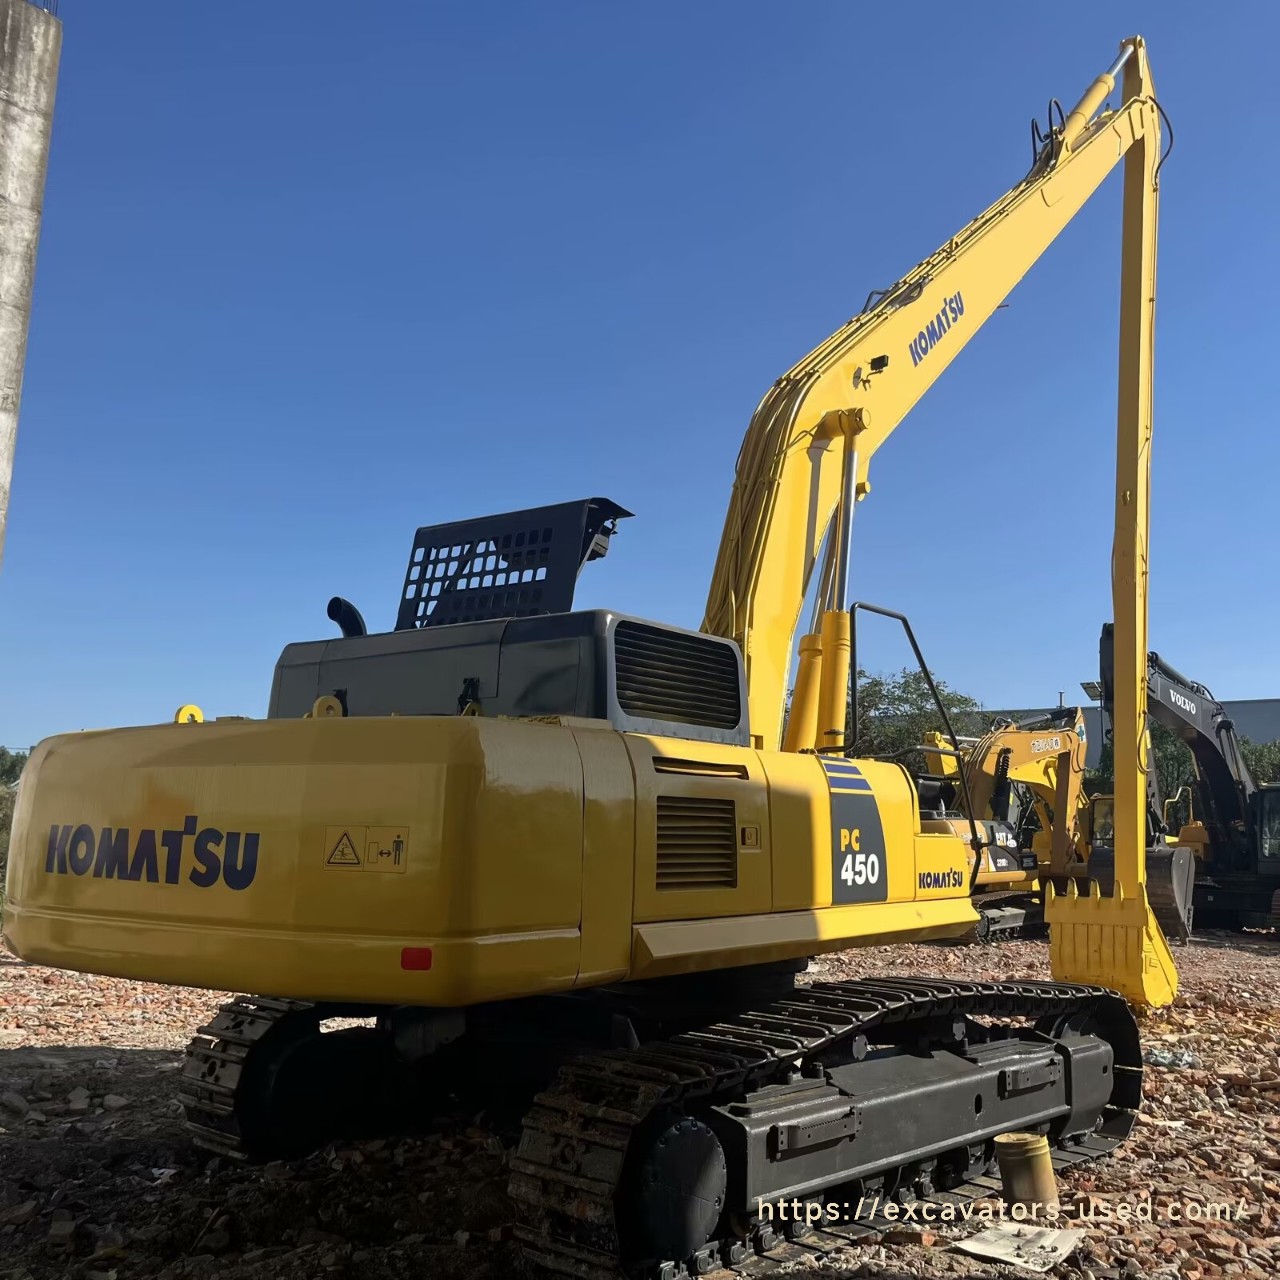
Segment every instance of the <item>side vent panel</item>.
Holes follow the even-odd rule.
[[[658,796],[657,801],[657,858],[656,885],[659,890],[719,889],[738,887],[738,867],[737,820],[734,800],[728,799],[681,796]]]
[[[705,726],[723,730],[736,729],[742,718],[737,651],[722,640],[680,633],[628,620],[619,621],[614,632],[616,693],[619,706],[626,714],[640,718]]]
[[[749,771],[745,765],[738,764],[695,760],[673,757],[653,756],[653,765],[655,772],[665,774],[727,778],[742,780],[749,780]]]

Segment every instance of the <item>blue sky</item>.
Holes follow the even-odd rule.
[[[390,629],[414,528],[420,524],[600,493],[634,510],[606,561],[585,571],[578,601],[698,626],[742,432],[763,390],[795,360],[1021,177],[1029,161],[1029,120],[1055,95],[1069,107],[1129,33],[1144,34],[1176,146],[1163,175],[1151,605],[1153,646],[1224,698],[1280,695],[1273,659],[1279,597],[1270,582],[1280,457],[1271,379],[1277,197],[1269,88],[1280,19],[1273,5],[1217,6],[1108,4],[1062,16],[1054,7],[741,3],[496,3],[135,5],[62,0],[65,42],[0,603],[0,652],[7,675],[0,741],[18,747],[60,730],[168,720],[188,700],[212,714],[263,714],[275,659],[286,642],[332,634],[324,604],[336,592],[357,602],[373,629]],[[1120,211],[1118,172],[879,453],[855,534],[855,595],[906,610],[938,675],[994,707],[1050,702],[1095,675],[1098,628],[1108,615]],[[886,631],[865,652],[882,669],[910,660],[900,638]]]

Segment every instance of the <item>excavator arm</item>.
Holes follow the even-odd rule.
[[[869,491],[868,470],[874,453],[1112,171],[1124,160],[1118,415],[1112,585],[1116,634],[1114,876],[1106,897],[1095,880],[1083,898],[1072,879],[1065,895],[1046,894],[1054,976],[1115,986],[1136,1003],[1164,1005],[1177,993],[1177,971],[1146,894],[1146,679],[1149,524],[1158,177],[1161,159],[1161,113],[1141,38],[1123,41],[1118,57],[1044,141],[1026,178],[813,351],[771,387],[751,419],[742,445],[702,629],[736,640],[745,661],[752,736],[764,749],[844,750],[851,653],[849,573],[854,506]],[[821,556],[813,624],[799,645],[799,661],[789,714],[786,705],[796,625]],[[1103,105],[1119,89],[1116,108]]]
[[[1142,40],[1133,39],[1043,145],[1028,176],[805,357],[771,387],[751,419],[742,444],[702,628],[737,641],[746,662],[751,725],[767,750],[780,745],[796,626],[825,541],[827,549],[818,596],[823,612],[847,611],[848,546],[854,504],[869,492],[868,470],[874,454],[1128,152],[1143,139],[1158,147],[1159,117]],[[791,749],[833,745],[844,739],[844,724],[798,687],[787,744]],[[830,702],[843,709],[847,676],[821,682]],[[833,650],[820,653],[838,677],[848,642],[837,639]],[[1118,109],[1099,110],[1115,89],[1121,67],[1126,73]],[[819,654],[816,626],[801,656]]]

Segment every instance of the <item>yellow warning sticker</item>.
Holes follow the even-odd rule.
[[[362,866],[362,860],[359,852],[354,844],[349,830],[343,829],[341,835],[332,844],[326,858],[326,866],[352,867],[357,868]]]
[[[409,829],[405,826],[378,826],[349,825],[338,827],[326,827],[324,842],[324,867],[368,871],[396,874],[406,871],[409,846]]]

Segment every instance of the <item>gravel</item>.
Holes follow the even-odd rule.
[[[245,1168],[198,1151],[187,1140],[175,1095],[182,1045],[228,994],[98,977],[28,966],[0,951],[0,1280],[314,1280],[319,1277],[503,1280],[522,1271],[510,1238],[511,1208],[505,1193],[509,1148],[474,1116],[449,1115],[423,1136],[332,1146],[299,1162]],[[1081,1247],[1051,1274],[1083,1280],[1135,1276],[1158,1280],[1272,1276],[1280,1271],[1280,942],[1215,936],[1175,950],[1184,987],[1172,1009],[1143,1013],[1147,1100],[1134,1135],[1116,1156],[1061,1176],[1065,1226],[1086,1227]],[[983,945],[882,947],[846,952],[814,962],[807,979],[825,980],[891,973],[992,979],[1049,976],[1044,943],[1020,941]],[[806,1259],[786,1269],[853,1277],[1023,1276],[947,1248],[988,1222],[899,1229],[879,1243]],[[1184,1220],[1167,1221],[1170,1205]]]

